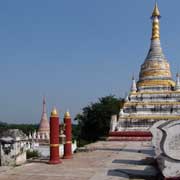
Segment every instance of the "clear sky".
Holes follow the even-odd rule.
[[[45,94],[47,100],[48,116],[53,106],[56,106],[62,116],[67,108],[73,116],[80,112],[82,108],[91,102],[96,101],[98,97],[114,94],[118,97],[124,97],[124,94],[129,91],[131,80],[133,72],[138,79],[139,69],[145,58],[149,48],[151,32],[151,22],[150,17],[154,4],[154,0],[148,0],[144,1],[140,0],[33,0],[29,1],[21,0],[6,0],[0,2],[0,109],[0,121],[12,123],[36,123],[40,121],[42,106],[42,98]],[[173,74],[177,72],[179,68],[180,50],[180,0],[169,1],[159,0],[159,7],[162,15],[161,24],[161,41],[164,52],[170,63]]]

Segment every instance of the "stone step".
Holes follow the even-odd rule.
[[[124,136],[118,137],[114,137],[112,136],[111,138],[111,136],[107,138],[107,141],[151,141],[152,138],[150,137],[122,137]]]

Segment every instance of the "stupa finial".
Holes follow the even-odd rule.
[[[156,39],[160,39],[160,27],[159,20],[161,16],[160,17],[160,12],[157,4],[157,0],[155,3],[154,10],[153,10],[151,18],[153,22],[152,23],[152,35],[151,39],[153,40]]]
[[[43,113],[46,113],[46,99],[44,95],[43,98]]]
[[[152,16],[152,18],[155,17],[159,17],[160,19],[160,12],[158,6],[157,1],[155,1],[155,5],[153,10],[151,18]]]

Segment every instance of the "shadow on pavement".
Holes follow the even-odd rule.
[[[146,167],[144,170],[140,170],[128,169],[113,169],[108,171],[107,175],[109,176],[124,177],[129,177],[131,179],[138,179],[153,180],[157,180],[157,176],[158,174],[156,170],[154,168],[150,167]]]

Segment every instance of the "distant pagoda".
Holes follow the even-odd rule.
[[[49,139],[50,128],[48,119],[46,111],[46,101],[44,97],[43,100],[43,108],[42,112],[41,119],[38,130],[37,134],[38,138],[39,139],[45,140],[43,139]]]
[[[150,134],[149,129],[156,121],[163,120],[180,120],[180,76],[178,73],[176,82],[174,82],[171,75],[170,66],[162,50],[160,40],[160,12],[156,3],[151,17],[152,21],[152,34],[150,48],[147,56],[144,62],[141,66],[139,76],[139,80],[136,82],[133,76],[131,88],[129,95],[126,97],[125,102],[118,116],[114,115],[111,119],[110,138],[108,138],[112,140],[118,137],[121,140],[150,140]]]

